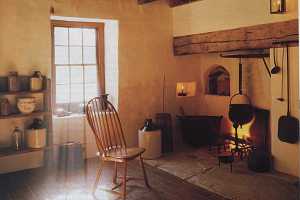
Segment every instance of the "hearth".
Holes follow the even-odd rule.
[[[232,128],[231,133],[227,137],[228,140],[231,141],[230,148],[233,153],[237,153],[240,157],[242,159],[255,149],[268,153],[270,152],[270,148],[269,125],[269,111],[264,109],[257,108],[253,108],[254,117],[252,121],[246,124],[241,127],[240,126]]]

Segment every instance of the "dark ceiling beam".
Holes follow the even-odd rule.
[[[198,1],[202,1],[200,0],[168,0],[169,2],[170,7],[173,7],[182,5]],[[151,3],[149,2],[157,1],[155,0],[137,0],[137,3],[141,5],[142,4]]]
[[[200,0],[169,0],[169,3],[170,7],[173,7],[182,5],[198,1],[202,1]]]
[[[189,35],[184,36],[174,37],[173,43],[174,47],[174,53],[176,56],[181,55],[195,54],[202,53],[212,53],[229,51],[251,49],[268,49],[268,48],[284,46],[288,43],[291,45],[298,45],[298,38],[299,34],[298,29],[298,20],[294,18],[294,20],[265,24],[258,25],[228,30],[219,31]]]
[[[138,4],[144,4],[149,3],[157,0],[137,0]]]

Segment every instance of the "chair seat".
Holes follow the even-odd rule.
[[[135,147],[133,148],[128,148],[127,147],[126,152],[124,148],[120,149],[112,150],[109,152],[103,157],[118,159],[131,159],[135,158],[145,152],[145,149],[143,148]]]

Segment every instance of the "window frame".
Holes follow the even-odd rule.
[[[52,90],[52,108],[56,108],[56,73],[55,56],[54,31],[55,27],[72,28],[95,28],[96,30],[96,57],[98,85],[99,94],[104,94],[105,92],[105,63],[104,58],[105,60],[104,43],[104,28],[105,24],[104,23],[94,22],[77,22],[71,21],[55,20],[51,20],[51,56],[52,59],[51,62]],[[52,110],[52,113],[55,114],[55,110]]]

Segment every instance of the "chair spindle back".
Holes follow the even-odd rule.
[[[118,114],[116,110],[112,104],[105,98],[101,97],[95,97],[88,102],[86,106],[86,112],[88,121],[91,128],[94,134],[96,141],[97,146],[99,151],[103,153],[105,157],[107,152],[119,149],[126,149],[126,144],[121,124]]]

